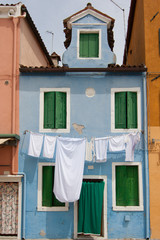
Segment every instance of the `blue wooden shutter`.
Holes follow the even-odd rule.
[[[115,93],[115,128],[122,128],[122,129],[126,128],[126,117],[127,119],[126,112],[126,92],[119,92]]]
[[[58,128],[62,129],[66,128],[66,93],[64,92],[56,92],[56,103],[55,116],[56,114],[55,121],[55,128],[58,129]]]
[[[54,115],[55,109],[55,92],[45,92],[44,95],[44,128],[53,129],[54,127],[55,121],[54,123],[55,115],[54,117],[55,113]]]
[[[137,92],[127,92],[127,128],[137,128]]]

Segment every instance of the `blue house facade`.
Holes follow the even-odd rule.
[[[146,69],[142,66],[132,67],[115,65],[115,56],[113,52],[113,37],[112,30],[115,20],[98,11],[88,4],[86,8],[64,20],[66,39],[65,45],[67,49],[63,56],[63,67],[51,68],[28,68],[21,66],[20,85],[20,128],[21,142],[19,154],[19,172],[24,172],[23,192],[22,237],[26,239],[64,239],[83,238],[87,235],[104,239],[131,238],[143,239],[149,237],[149,212],[147,135],[146,83]],[[46,189],[54,187],[54,173],[56,166],[57,147],[56,146],[53,158],[44,157],[42,148],[39,157],[28,155],[29,138],[32,133],[43,136],[53,136],[73,139],[84,138],[86,142],[86,152],[83,175],[83,181],[80,199],[74,202],[61,203]],[[95,141],[105,140],[105,161],[98,161]],[[124,147],[128,144],[130,137],[140,136],[136,143],[132,145],[133,154],[128,160],[126,148],[121,147],[124,139]],[[89,205],[83,208],[82,198],[88,198],[90,203],[96,202],[88,213]],[[85,187],[92,184],[94,194],[86,192]],[[120,139],[113,150],[110,139]]]

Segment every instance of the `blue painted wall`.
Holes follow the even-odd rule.
[[[143,73],[125,73],[112,73],[63,73],[37,74],[35,73],[21,74],[20,79],[20,136],[23,141],[23,131],[28,130],[35,132],[39,132],[40,93],[40,88],[70,88],[71,94],[70,101],[70,107],[71,111],[70,116],[71,121],[70,124],[71,129],[69,133],[65,134],[61,133],[61,136],[78,137],[85,137],[89,140],[93,137],[101,137],[111,135],[117,135],[122,133],[111,133],[111,88],[119,88],[140,87],[141,91],[141,103],[142,109],[141,113],[142,123],[142,131],[143,129],[143,119],[144,115],[143,108]],[[27,150],[27,136],[22,148],[22,140],[20,144],[19,161],[19,171],[26,173],[27,184],[26,195],[26,228],[25,239],[62,238],[73,238],[74,228],[74,220],[73,216],[74,212],[73,203],[69,203],[69,212],[37,212],[37,205],[38,170],[38,163],[49,161],[49,159],[31,157],[26,154]],[[94,169],[89,171],[88,166],[92,164],[85,162],[84,175],[107,175],[107,212],[108,234],[108,238],[145,238],[145,211],[135,212],[112,211],[112,162],[125,162],[125,152],[119,153],[109,153],[107,163],[93,163]],[[144,208],[145,206],[145,197],[144,160],[144,142],[142,133],[140,146],[135,152],[135,161],[142,162],[143,187]],[[82,135],[75,131],[72,125],[74,123],[80,124],[85,126]],[[85,94],[85,90],[89,87],[94,88],[96,93],[94,97],[88,98]],[[130,222],[123,221],[126,215],[130,216]],[[45,236],[41,236],[40,233],[43,229]]]

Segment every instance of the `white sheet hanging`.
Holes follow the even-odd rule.
[[[136,144],[140,141],[140,134],[139,132],[137,133],[133,133],[128,135],[126,139],[126,156],[125,161],[134,161],[134,152]]]
[[[108,138],[95,138],[95,144],[96,158],[96,162],[106,162],[107,160],[107,154],[108,142]]]
[[[28,155],[35,157],[39,157],[41,152],[43,140],[43,135],[41,134],[30,132],[30,137],[29,144]]]
[[[114,152],[121,151],[125,150],[125,135],[123,135],[119,136],[111,137],[109,140],[109,151]]]
[[[44,138],[44,142],[43,153],[43,157],[48,158],[53,158],[55,149],[56,137],[52,136],[49,136],[45,135]]]
[[[81,138],[64,138],[60,137],[57,139],[56,160],[55,172],[54,185],[54,190],[53,190],[57,199],[62,202],[73,202],[78,200],[80,196],[83,174],[84,167],[85,153],[85,146],[86,140]]]

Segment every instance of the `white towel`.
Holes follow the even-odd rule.
[[[85,160],[88,161],[92,161],[92,149],[93,149],[92,145],[93,145],[92,141],[88,142],[87,140],[86,142],[86,149]]]
[[[109,151],[114,152],[121,151],[125,150],[125,136],[123,135],[119,136],[116,136],[109,139]]]
[[[43,140],[43,136],[42,134],[34,133],[31,132],[30,134],[29,147],[28,151],[28,155],[35,157],[39,157],[40,156]]]
[[[126,139],[126,156],[125,161],[134,161],[134,152],[136,144],[140,141],[140,134],[139,132],[137,133],[133,133],[128,135]]]
[[[107,160],[107,152],[108,142],[108,138],[95,138],[95,144],[96,158],[96,162],[106,162]]]
[[[82,183],[85,155],[85,146],[86,140],[83,138],[64,138],[60,137],[57,139],[56,160],[55,170],[54,187],[54,192],[57,199],[62,202],[73,202],[78,200],[80,196],[80,194]]]
[[[44,142],[43,153],[43,157],[48,158],[53,158],[55,149],[56,137],[52,136],[49,136],[45,135],[44,138]]]

